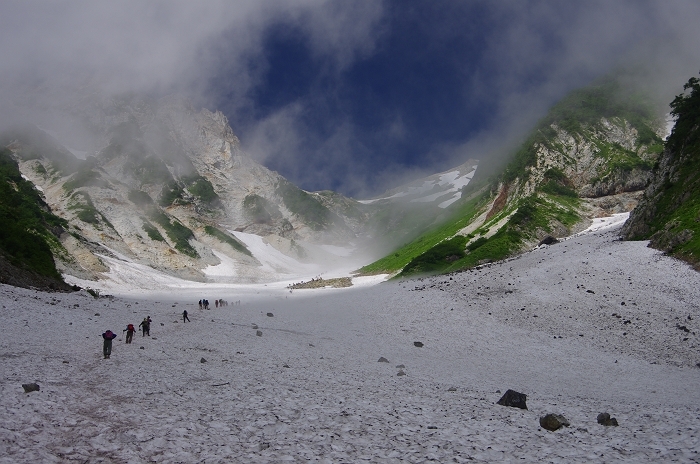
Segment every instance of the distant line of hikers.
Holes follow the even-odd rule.
[[[217,299],[216,301],[215,299],[215,308],[229,306],[229,302],[226,300],[221,299]],[[199,300],[199,308],[208,310],[210,302],[206,299],[201,299],[203,300]],[[233,304],[236,305],[240,305],[242,301],[238,300]]]
[[[103,354],[105,359],[110,358],[112,347],[112,341],[118,336],[110,330],[106,330],[102,335],[104,341],[103,346]],[[151,317],[148,316],[137,326],[141,329],[143,337],[148,336],[150,337],[150,329],[152,321]],[[134,332],[137,330],[133,324],[128,324],[126,328],[121,332],[126,332],[126,338],[125,343],[130,344],[132,343]],[[205,299],[201,299],[198,304],[200,309],[209,309],[209,301]],[[223,299],[215,300],[215,307],[221,307],[228,306],[229,302]],[[183,322],[191,322],[188,316],[187,309],[182,312]],[[242,301],[238,300],[233,305],[240,305]]]

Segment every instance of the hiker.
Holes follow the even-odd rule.
[[[199,301],[199,309],[202,310],[203,308],[203,303],[201,299]]]
[[[215,300],[215,307],[218,308],[219,306],[219,300]]]
[[[126,334],[126,343],[128,344],[132,343],[133,336],[135,331],[135,328],[133,324],[128,324],[126,328],[122,331],[127,333]]]
[[[103,349],[104,359],[110,358],[112,346],[112,340],[118,336],[111,331],[112,330],[108,330],[102,334],[103,340],[104,338]]]
[[[149,322],[150,317],[146,318],[144,318],[144,319],[139,325],[142,329],[142,336],[150,335],[150,320]]]
[[[191,322],[190,321],[188,317],[188,313],[187,310],[184,310],[183,313],[183,323],[187,322]]]

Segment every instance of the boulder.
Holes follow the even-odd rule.
[[[24,388],[25,393],[28,393],[36,391],[40,391],[40,386],[36,383],[30,383],[26,384],[22,384],[23,390]]]
[[[419,348],[424,346],[424,344],[423,343],[419,341],[415,341],[414,344],[415,347],[419,347]]]
[[[551,431],[555,431],[562,427],[566,427],[571,426],[567,419],[560,415],[554,414],[548,414],[540,418],[539,422],[541,427],[547,430]]]
[[[505,406],[514,407],[527,410],[526,401],[527,395],[508,389],[505,393],[499,400],[497,404]]]
[[[552,236],[549,235],[545,237],[539,242],[538,246],[545,245],[550,245],[554,244],[559,243],[559,240],[558,240]]]
[[[617,418],[611,418],[609,413],[600,413],[597,417],[597,422],[602,425],[607,426],[617,426],[619,425],[616,419]]]
[[[257,336],[261,337],[262,335],[262,331],[258,330],[256,332],[256,336]]]
[[[267,315],[267,317],[274,317],[273,313],[269,312],[265,315]]]
[[[379,362],[383,363],[387,363],[389,362],[386,358],[382,357],[380,357],[378,361]]]
[[[200,363],[206,363],[207,361],[206,359],[202,357],[200,360]]]

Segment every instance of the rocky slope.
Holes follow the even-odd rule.
[[[650,246],[667,252],[694,265],[700,271],[700,173],[698,169],[700,162],[700,83],[697,78],[691,78],[684,87],[685,93],[678,96],[671,104],[672,114],[676,120],[673,130],[667,141],[665,149],[655,168],[653,180],[645,191],[638,206],[632,213],[622,232],[623,237],[630,240],[650,239]]]

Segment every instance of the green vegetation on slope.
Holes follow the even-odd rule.
[[[98,211],[94,205],[91,198],[87,192],[81,191],[77,191],[71,197],[71,203],[68,209],[76,212],[76,216],[83,222],[94,225],[97,229],[101,228],[101,223],[105,224],[111,228],[114,229],[113,225],[109,222],[107,218]]]
[[[3,148],[0,152],[0,251],[14,266],[30,270],[40,275],[61,280],[61,275],[56,269],[51,249],[60,245],[55,236],[49,231],[54,230],[58,233],[67,226],[67,222],[53,215],[32,183],[22,178],[17,164],[9,151]]]
[[[173,180],[163,185],[160,195],[159,199],[158,204],[163,207],[167,207],[171,205],[179,203],[183,200],[183,195],[184,191],[182,187],[176,182]]]
[[[161,211],[152,210],[150,214],[150,219],[164,229],[168,237],[174,245],[174,248],[184,254],[193,258],[199,258],[199,255],[189,242],[190,239],[194,238],[193,232],[188,228],[182,224],[176,219],[171,219]]]
[[[652,128],[657,115],[653,105],[640,94],[631,93],[613,77],[607,77],[589,86],[572,92],[556,104],[539,123],[516,152],[512,160],[505,169],[501,179],[507,184],[527,173],[527,168],[536,164],[538,146],[542,145],[554,149],[551,142],[556,135],[551,125],[555,125],[571,134],[582,134],[586,127],[596,127],[602,118],[610,119],[617,118],[628,121],[638,134],[638,144],[649,146],[650,151],[658,153],[663,142]],[[610,146],[600,148],[609,151],[615,147]],[[638,159],[637,154],[632,152],[633,158]]]
[[[414,258],[404,267],[399,276],[406,277],[417,274],[433,274],[450,272],[472,267],[487,262],[497,261],[523,250],[523,246],[545,233],[550,233],[555,223],[569,228],[581,219],[576,211],[579,202],[565,191],[565,195],[540,194],[525,198],[519,202],[516,210],[505,210],[490,219],[472,235],[465,237],[456,236],[435,245]],[[490,237],[483,236],[493,227],[504,218],[508,218],[507,222]],[[483,235],[472,242],[464,248],[468,239],[479,234]]]
[[[92,157],[88,157],[80,166],[76,172],[63,184],[63,188],[66,192],[70,193],[81,187],[92,186],[103,188],[110,188],[108,182],[102,178],[101,174],[94,169],[96,163],[96,159]]]
[[[483,195],[467,202],[460,206],[450,218],[438,226],[409,243],[401,247],[391,254],[360,269],[361,274],[394,273],[400,271],[416,258],[443,241],[452,237],[460,230],[465,227],[473,220],[484,205],[486,199]]]
[[[272,222],[273,218],[280,218],[281,214],[278,208],[264,198],[256,194],[248,194],[244,199],[243,206],[245,217],[250,221],[257,224],[267,224]]]
[[[144,218],[142,227],[143,229],[151,240],[165,242],[164,237],[160,233],[157,228],[154,227],[149,221]]]
[[[330,211],[312,196],[283,179],[278,184],[276,188],[276,194],[281,197],[286,208],[305,222],[310,227],[314,230],[321,230],[332,223],[332,215]]]
[[[217,228],[209,225],[205,227],[205,232],[209,235],[213,236],[219,240],[230,245],[234,249],[249,256],[252,256],[251,252],[241,243],[233,237]]]
[[[193,175],[195,176],[183,177],[182,179],[186,186],[186,187],[190,194],[196,197],[204,203],[215,206],[220,204],[220,199],[215,192],[212,184],[205,178],[199,175]]]

